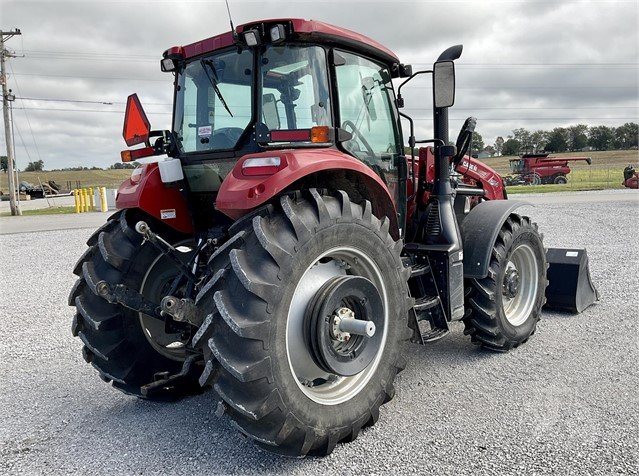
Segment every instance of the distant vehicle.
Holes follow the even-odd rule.
[[[624,168],[624,180],[622,183],[625,187],[633,189],[639,189],[639,173],[635,169],[633,165],[629,165]]]
[[[19,189],[21,193],[29,194],[32,199],[40,198],[44,198],[46,193],[47,196],[51,195],[55,195],[59,194],[60,190],[60,186],[52,180],[39,185],[35,185],[25,181],[20,182]]]
[[[510,167],[512,174],[504,177],[506,186],[519,185],[562,184],[568,183],[567,175],[572,171],[568,165],[568,161],[584,161],[591,165],[591,157],[553,157],[546,153],[538,154],[524,154],[519,159],[510,159]]]

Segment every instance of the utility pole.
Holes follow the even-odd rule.
[[[10,204],[11,216],[22,215],[20,208],[19,203],[16,199],[17,195],[14,170],[14,151],[11,130],[9,107],[9,101],[16,99],[7,88],[7,79],[5,67],[5,58],[15,57],[12,53],[5,49],[5,41],[14,36],[21,35],[20,29],[15,29],[11,31],[0,31],[0,82],[2,85],[2,97],[4,124],[8,166],[7,170],[9,186]]]

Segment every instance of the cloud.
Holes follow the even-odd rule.
[[[451,113],[451,138],[468,114],[478,117],[478,129],[487,143],[515,128],[544,129],[576,123],[618,125],[638,117],[638,7],[635,1],[505,1],[335,2],[249,2],[229,0],[235,25],[262,18],[297,17],[317,19],[366,34],[394,50],[404,62],[413,63],[416,68],[427,68],[443,49],[453,44],[464,43],[464,52],[457,69],[457,102]],[[137,91],[145,105],[154,128],[170,128],[172,77],[159,71],[159,56],[170,46],[193,42],[229,30],[224,2],[34,2],[25,0],[0,3],[1,28],[20,27],[24,35],[11,39],[6,45],[26,57],[11,59],[9,85],[19,97],[105,101],[113,104],[67,103],[19,100],[14,103],[15,123],[26,145],[16,136],[18,165],[23,168],[28,160],[37,160],[39,154],[47,168],[83,165],[107,166],[119,160],[119,151],[126,147],[121,137],[124,102],[129,94]],[[428,81],[417,81],[405,88],[406,112],[416,117],[417,132],[420,139],[432,136],[431,90]]]

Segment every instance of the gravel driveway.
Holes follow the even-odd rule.
[[[546,246],[587,246],[593,279],[602,294],[602,301],[579,316],[547,312],[529,343],[505,355],[484,352],[472,346],[458,324],[448,338],[428,346],[408,345],[409,367],[396,379],[397,397],[382,409],[380,421],[351,444],[339,445],[331,456],[321,459],[287,460],[260,451],[233,430],[226,418],[217,418],[210,393],[173,403],[150,403],[123,395],[101,381],[80,355],[81,342],[70,335],[71,309],[65,303],[74,279],[69,271],[82,252],[91,229],[0,235],[2,281],[0,287],[0,473],[14,474],[71,473],[110,474],[228,474],[232,473],[341,474],[638,474],[639,464],[639,329],[637,306],[639,291],[638,231],[639,206],[628,194],[619,194],[618,200],[595,201],[591,195],[565,194],[565,199],[527,210],[544,233]]]

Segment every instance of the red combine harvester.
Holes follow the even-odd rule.
[[[622,183],[626,188],[639,189],[639,173],[635,169],[634,165],[629,165],[625,167],[623,172],[624,180]]]
[[[448,108],[454,104],[455,61],[462,54],[461,44],[443,52],[431,70],[414,72],[387,48],[365,36],[316,21],[281,19],[248,23],[224,34],[164,52],[160,67],[174,78],[173,124],[170,130],[152,130],[136,94],[128,98],[123,136],[128,146],[142,146],[122,153],[123,161],[168,154],[168,158],[139,167],[121,187],[116,199],[119,210],[88,239],[88,247],[73,270],[79,277],[68,300],[76,309],[71,331],[83,342],[83,355],[104,380],[125,393],[148,399],[174,398],[210,388],[217,415],[227,414],[239,430],[270,451],[292,456],[329,454],[339,442],[353,441],[364,426],[376,424],[382,405],[394,397],[394,376],[407,365],[402,349],[407,339],[423,345],[448,335],[451,321],[463,321],[469,340],[487,349],[504,352],[525,343],[534,332],[545,302],[578,312],[595,299],[581,250],[555,250],[558,258],[548,257],[536,225],[517,212],[524,203],[506,200],[502,178],[487,166],[467,156],[476,119],[467,119],[454,146],[449,145]],[[423,72],[433,76],[434,139],[415,140],[412,118],[402,113],[401,87]],[[405,157],[400,115],[409,120],[411,156]],[[402,80],[395,94],[393,79]]]
[[[507,186],[518,185],[562,184],[566,184],[568,180],[567,175],[572,171],[568,165],[568,161],[585,161],[590,165],[592,161],[590,157],[549,157],[549,153],[543,153],[539,154],[526,154],[517,159],[510,159],[510,169],[513,174],[503,178]]]

